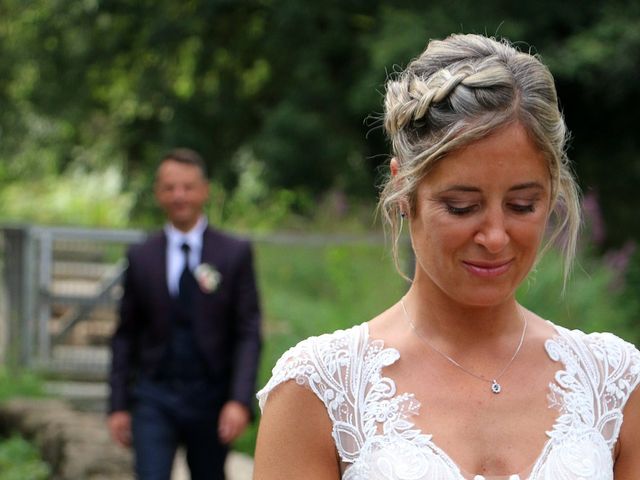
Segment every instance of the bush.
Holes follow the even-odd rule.
[[[50,477],[51,471],[50,467],[41,459],[38,450],[23,438],[17,435],[14,435],[9,438],[4,440],[0,440],[0,480],[46,480]]]
[[[114,167],[99,172],[90,173],[80,170],[72,171],[66,176],[52,176],[42,179],[19,181],[0,189],[0,203],[3,207],[0,213],[0,221],[13,221],[45,224],[123,228],[127,226],[134,199],[133,194],[123,192],[124,179],[121,172]]]
[[[544,318],[567,328],[577,328],[586,332],[607,331],[633,342],[636,338],[633,317],[633,311],[623,297],[623,291],[615,286],[616,273],[600,259],[591,255],[587,252],[583,252],[578,259],[574,270],[563,292],[562,260],[558,252],[549,251],[519,290],[518,297],[522,304]]]
[[[0,480],[45,480],[49,478],[50,472],[49,466],[41,460],[39,453],[35,447],[26,440],[15,434],[6,439],[0,439]],[[0,366],[0,403],[10,398],[18,396],[38,397],[44,395],[43,380],[37,375],[27,371],[19,372],[12,372]]]
[[[27,371],[17,372],[11,372],[6,368],[0,366],[0,402],[4,401],[12,397],[19,396],[37,397],[44,395],[44,387],[42,378],[35,374]]]

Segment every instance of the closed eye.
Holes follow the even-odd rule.
[[[476,204],[471,205],[462,207],[458,207],[450,204],[446,204],[446,208],[448,212],[449,213],[453,215],[460,216],[462,216],[471,213],[476,210],[477,206]]]
[[[533,213],[535,210],[535,206],[532,202],[531,204],[511,204],[507,205],[515,212],[518,213]]]

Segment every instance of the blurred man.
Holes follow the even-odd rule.
[[[210,193],[204,162],[196,152],[188,149],[178,149],[168,153],[161,161],[156,174],[155,198],[169,220],[163,230],[130,249],[118,324],[112,340],[112,360],[108,425],[113,439],[123,446],[134,446],[137,479],[146,480],[169,480],[176,448],[184,445],[192,480],[224,479],[224,463],[229,443],[242,433],[250,420],[260,346],[260,328],[261,318],[253,265],[252,250],[249,242],[229,236],[209,227],[202,211]]]

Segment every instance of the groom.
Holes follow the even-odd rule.
[[[115,441],[124,446],[133,445],[137,478],[143,480],[169,479],[175,452],[179,445],[184,446],[192,480],[224,479],[224,463],[229,443],[242,433],[250,420],[261,340],[260,331],[261,316],[253,266],[252,249],[248,241],[232,237],[209,227],[203,211],[210,192],[205,165],[198,153],[188,149],[177,149],[165,155],[157,170],[155,186],[156,200],[165,213],[168,221],[163,230],[130,249],[120,309],[120,319],[113,337],[108,426]]]

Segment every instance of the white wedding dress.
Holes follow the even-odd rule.
[[[332,435],[341,460],[342,480],[609,480],[613,479],[613,452],[623,420],[622,410],[629,396],[640,381],[640,352],[632,345],[611,334],[586,334],[556,326],[557,335],[546,341],[545,347],[550,358],[561,365],[549,387],[550,405],[560,409],[559,415],[538,458],[527,471],[504,476],[471,475],[462,471],[443,450],[433,443],[431,435],[416,428],[412,422],[412,417],[419,414],[420,405],[412,393],[398,393],[393,380],[382,376],[382,369],[396,362],[401,354],[394,348],[385,348],[381,340],[370,339],[367,323],[348,329],[304,340],[284,354],[273,369],[273,376],[264,388],[258,392],[259,405],[263,409],[270,391],[283,382],[292,380],[311,389],[324,404],[333,426]]]

